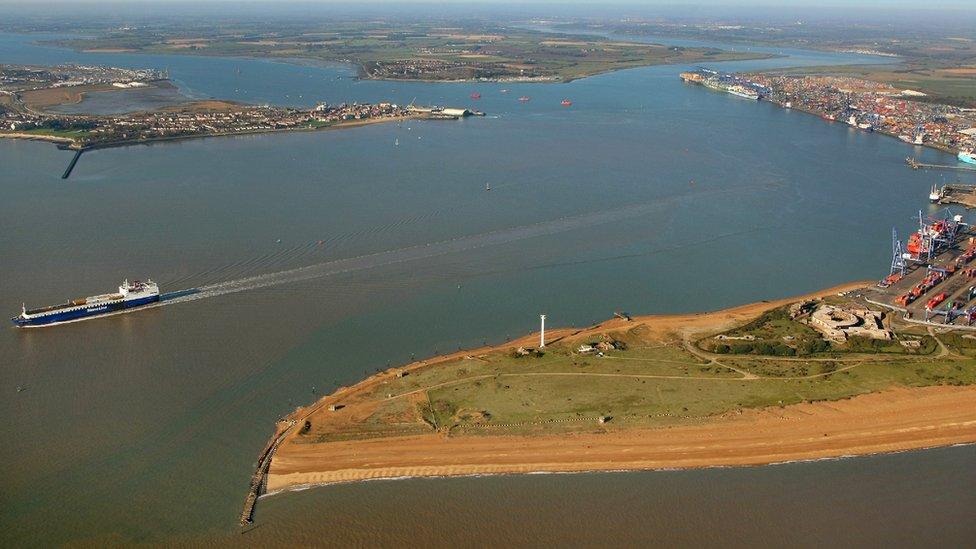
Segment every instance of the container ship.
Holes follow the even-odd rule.
[[[728,87],[725,91],[733,95],[744,98],[748,99],[757,100],[760,98],[759,94],[753,90],[744,86],[736,84]]]
[[[730,74],[722,74],[703,68],[694,71],[680,73],[679,76],[683,81],[702,85],[710,89],[728,93],[736,96],[754,100],[759,100],[762,96],[754,87],[753,83]]]
[[[74,300],[63,304],[28,310],[25,305],[20,315],[11,319],[17,327],[28,327],[43,326],[95,317],[135,308],[160,301],[158,285],[150,280],[129,282],[124,280],[116,293],[98,295]]]

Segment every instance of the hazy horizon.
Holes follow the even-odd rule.
[[[153,21],[191,17],[218,20],[247,20],[278,21],[300,19],[318,21],[365,18],[432,19],[484,19],[489,18],[566,20],[655,19],[674,21],[705,21],[786,25],[794,22],[902,26],[938,25],[959,33],[976,26],[976,1],[946,0],[921,6],[910,0],[856,0],[852,2],[797,0],[774,2],[767,0],[695,0],[676,3],[653,0],[619,0],[599,5],[581,0],[534,0],[528,3],[511,0],[466,0],[448,3],[425,0],[286,0],[279,2],[264,0],[49,0],[0,0],[6,18],[0,25],[9,28],[21,22],[59,26],[75,21],[96,19],[113,24],[148,24]]]

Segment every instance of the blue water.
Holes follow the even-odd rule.
[[[357,81],[350,68],[224,58],[77,53],[33,44],[34,37],[0,35],[0,60],[13,63],[79,62],[168,69],[185,95],[301,105],[356,100],[474,105],[490,115],[457,122],[413,122],[325,132],[197,140],[86,152],[69,181],[58,178],[71,155],[44,143],[0,140],[0,312],[108,291],[123,278],[154,277],[164,292],[312,265],[320,275],[299,281],[287,277],[259,288],[43,331],[0,330],[1,454],[8,478],[0,495],[0,537],[13,543],[235,541],[236,520],[257,452],[279,416],[377,368],[464,346],[500,341],[533,329],[542,310],[554,325],[579,325],[608,317],[615,310],[656,313],[706,310],[805,292],[886,273],[891,226],[906,233],[937,175],[905,168],[907,154],[934,163],[953,162],[952,156],[679,82],[680,65],[639,68],[561,84],[436,84]],[[690,508],[715,502],[712,489],[729,494],[743,477],[691,472],[619,475],[602,494],[600,510],[571,505],[581,499],[578,477],[370,484],[269,500],[267,529],[293,545],[323,538],[368,543],[362,529],[396,522],[435,544],[449,544],[459,530],[451,511],[489,506],[491,515],[533,516],[542,525],[573,524],[581,541],[588,523],[605,530],[645,532],[621,543],[655,540],[640,514],[613,511],[642,500],[661,483],[691,483],[699,492],[675,488]],[[957,512],[972,494],[971,449],[902,456],[963,504],[940,507]],[[917,506],[899,504],[928,496],[914,485],[892,491],[903,480],[881,459],[853,468],[883,480],[863,488],[877,506],[893,509],[890,521],[923,528]],[[765,524],[788,524],[797,517],[772,496],[783,480],[777,469],[749,470],[757,499],[747,506]],[[722,64],[735,70],[864,58],[791,51],[792,58]],[[542,483],[552,505],[511,497]],[[446,497],[446,512],[401,516],[430,503]],[[343,271],[336,262],[368,254],[380,258]],[[334,505],[374,512],[370,516],[333,514]],[[940,528],[971,535],[971,529],[947,518]],[[875,512],[863,505],[854,512],[873,521]],[[822,480],[844,494],[845,481]],[[796,465],[797,476],[822,468]]]

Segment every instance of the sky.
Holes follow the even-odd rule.
[[[191,3],[187,0],[64,0],[52,2],[41,0],[0,0],[0,4],[38,4],[53,3],[72,4],[95,3],[137,4],[224,3],[228,4],[255,3],[280,4],[284,3],[327,4],[374,4],[407,4],[458,5],[469,4],[492,5],[588,5],[596,7],[605,4],[641,7],[719,6],[726,7],[754,7],[761,6],[787,8],[816,8],[828,5],[838,7],[931,9],[950,8],[955,9],[966,8],[976,10],[976,0],[935,0],[923,2],[919,0],[612,0],[608,3],[597,0],[494,0],[327,0],[281,0],[273,2],[269,0],[195,0]]]
[[[479,17],[512,16],[519,18],[560,17],[567,18],[609,18],[628,17],[696,20],[761,21],[778,24],[795,21],[837,20],[878,24],[910,24],[914,21],[945,22],[956,26],[976,20],[976,0],[46,0],[45,0],[0,0],[0,27],[6,14],[9,21],[15,17],[52,18],[106,17],[138,19],[179,16],[232,18],[314,16],[319,18],[405,16]]]

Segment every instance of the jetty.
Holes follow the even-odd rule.
[[[938,204],[956,204],[961,205],[967,208],[976,208],[976,185],[957,183],[944,185],[938,192]]]
[[[70,175],[84,151],[84,149],[78,149],[75,153],[72,159],[63,173],[61,177],[63,179],[67,179]]]
[[[250,487],[248,491],[240,518],[240,523],[242,527],[252,524],[254,511],[257,500],[266,487],[266,478],[276,448],[284,440],[285,436],[296,423],[295,421],[278,421],[275,432],[259,455],[255,471],[251,478]]]
[[[963,166],[931,164],[919,162],[913,157],[907,157],[905,161],[908,166],[914,170],[923,169],[932,169],[951,170],[976,172],[976,168]]]

